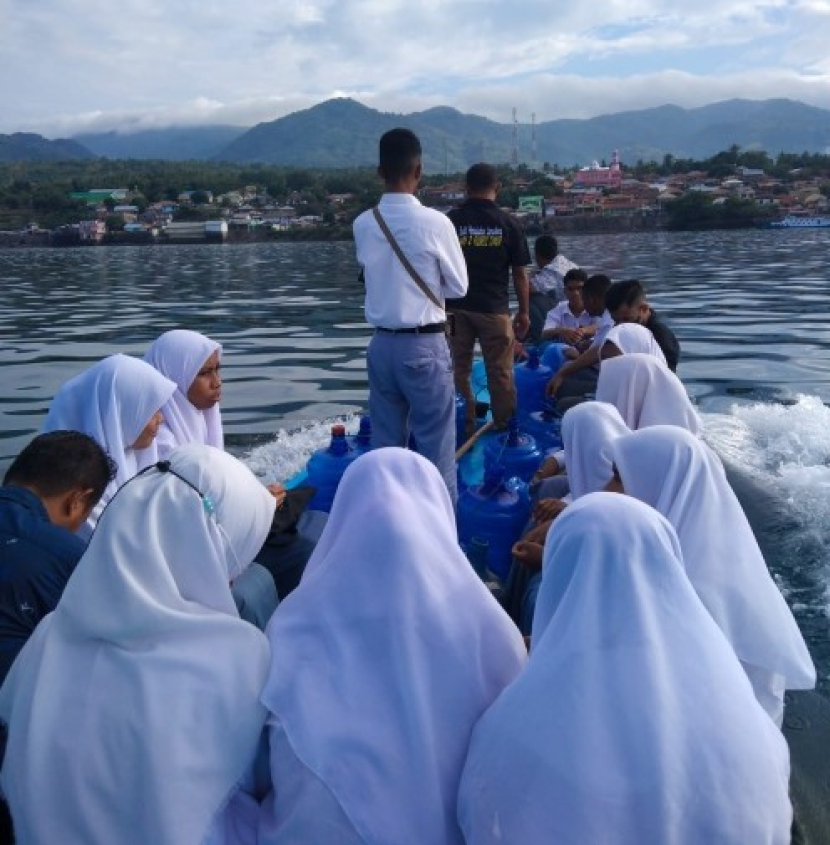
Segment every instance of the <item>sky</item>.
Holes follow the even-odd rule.
[[[384,112],[408,113],[442,105],[510,124],[514,107],[520,123],[592,116],[669,104],[690,108],[733,98],[787,98],[830,109],[830,0],[684,0],[676,2],[645,0],[342,0],[0,0],[0,133],[31,131],[53,138],[98,131],[132,131],[173,126],[220,124],[251,127],[336,97],[350,97]]]

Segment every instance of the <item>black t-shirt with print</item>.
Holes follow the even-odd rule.
[[[509,314],[510,271],[512,267],[522,267],[528,265],[531,260],[526,238],[520,223],[490,200],[469,198],[459,208],[451,210],[447,215],[455,227],[468,269],[469,287],[467,295],[461,299],[447,300],[447,307],[451,310],[464,310],[484,313]]]

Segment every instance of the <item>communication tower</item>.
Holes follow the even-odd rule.
[[[517,167],[519,162],[518,135],[517,108],[516,110],[515,106],[512,110],[513,121],[512,132],[512,140],[511,163],[512,167]]]
[[[535,170],[536,169],[537,159],[536,134],[535,113],[532,113],[531,120],[531,168]]]

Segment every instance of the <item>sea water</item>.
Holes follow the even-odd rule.
[[[362,314],[362,293],[351,243],[162,246],[25,250],[0,250],[3,303],[0,312],[0,466],[1,470],[39,429],[56,388],[100,357],[120,351],[141,356],[157,334],[178,326],[202,331],[223,343],[223,413],[229,449],[242,456],[265,482],[286,480],[301,470],[310,454],[328,442],[332,422],[345,422],[348,432],[355,432],[367,399],[365,349],[371,334]],[[591,272],[606,272],[614,279],[641,278],[654,307],[679,336],[683,351],[679,373],[703,415],[706,439],[723,459],[777,581],[794,610],[819,668],[820,685],[830,688],[830,410],[824,405],[830,398],[830,230],[744,231],[724,233],[655,233],[559,237],[561,252]]]

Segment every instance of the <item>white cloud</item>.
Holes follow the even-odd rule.
[[[142,128],[211,122],[249,125],[281,116],[341,93],[383,110],[398,112],[446,104],[508,122],[512,106],[541,120],[585,116],[670,103],[688,107],[731,98],[787,97],[830,108],[830,62],[825,45],[830,42],[830,0],[765,0],[751,5],[733,0],[699,0],[694,4],[648,0],[597,0],[593,4],[526,0],[509,4],[495,0],[388,0],[235,0],[230,6],[223,0],[72,0],[0,0],[0,132],[34,130],[52,136],[120,127]]]

